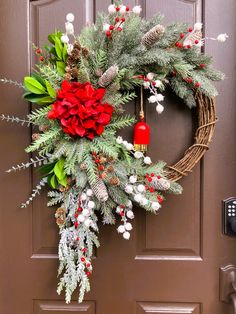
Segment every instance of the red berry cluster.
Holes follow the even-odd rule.
[[[97,166],[98,171],[104,171],[105,169],[105,167],[102,163],[101,165],[101,160],[97,153],[96,152],[92,152],[92,154],[94,162]]]
[[[109,28],[110,29],[106,31],[106,35],[109,39],[110,38],[112,37],[112,33],[115,31],[121,32],[123,29],[122,25],[125,21],[126,20],[124,16],[116,16],[114,22],[114,24],[111,24]],[[116,12],[119,13],[120,9],[121,8],[117,6],[116,8]],[[126,7],[126,12],[130,11],[129,10],[129,7]]]
[[[183,40],[186,35],[185,33],[182,33],[179,35],[180,41],[177,41],[175,44],[176,47],[182,49],[183,47]],[[188,45],[183,48],[190,49],[192,48],[192,45],[188,44],[190,45]],[[190,28],[188,29],[188,33],[190,33],[194,30],[191,28]],[[199,39],[198,41],[197,39],[193,42],[197,45],[199,43]]]
[[[77,219],[79,215],[79,213],[83,212],[82,211],[82,208],[80,207],[78,207],[77,211],[74,215],[74,216],[76,219],[74,223],[74,227],[77,228],[78,228],[79,224],[79,221],[78,223]],[[79,238],[78,239],[79,241]]]
[[[155,174],[153,173],[146,173],[145,177],[146,177],[147,182],[148,182],[145,187],[147,191],[151,192],[149,193],[154,193],[155,191],[155,189],[147,184],[150,183],[154,180],[153,179],[155,176]],[[161,203],[162,203],[164,199],[163,198],[159,193],[157,196],[157,199],[160,204]],[[159,175],[156,176],[157,178],[157,179],[161,179],[161,176]]]
[[[36,48],[36,54],[39,55],[39,60],[43,62],[45,59],[42,55],[42,50],[38,48],[37,50]]]
[[[189,77],[188,77],[183,80],[189,84],[193,84],[193,79]],[[202,85],[201,84],[200,82],[196,82],[194,85],[194,87],[198,88]]]
[[[144,81],[145,82],[150,82],[154,87],[156,84],[156,82],[152,80],[150,80],[146,77],[143,75],[138,75],[137,78]]]
[[[91,265],[89,262],[86,262],[86,259],[83,255],[80,259],[80,260],[83,264],[84,262],[87,269],[86,274],[88,276],[92,275],[91,274],[91,273],[89,269],[90,269]],[[84,253],[88,252],[87,251],[87,248],[83,248],[82,251]]]

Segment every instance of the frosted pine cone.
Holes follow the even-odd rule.
[[[159,40],[163,35],[165,31],[165,27],[162,25],[158,24],[146,33],[142,38],[141,42],[145,47],[149,48]]]
[[[155,190],[166,191],[170,189],[170,182],[167,180],[163,178],[158,179],[157,177],[156,177],[152,179],[152,182],[150,182],[150,186],[154,188]]]
[[[103,181],[99,178],[98,178],[95,183],[91,184],[91,188],[94,194],[99,201],[103,202],[107,201],[108,197],[108,194],[107,189]]]
[[[105,87],[111,83],[116,77],[118,73],[119,69],[118,66],[112,66],[110,67],[109,67],[106,71],[100,78],[98,82],[98,83],[101,87]]]

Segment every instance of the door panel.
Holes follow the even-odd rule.
[[[219,268],[225,264],[236,263],[235,239],[223,236],[221,230],[221,200],[235,194],[236,149],[235,145],[236,123],[236,109],[234,104],[236,99],[234,70],[236,63],[235,53],[236,23],[234,16],[236,9],[236,1],[227,0],[222,11],[222,0],[130,0],[125,3],[129,5],[141,4],[143,8],[143,15],[149,18],[157,11],[161,11],[166,16],[165,23],[173,21],[183,21],[191,24],[201,20],[205,22],[205,33],[210,36],[224,32],[230,33],[230,40],[222,46],[214,42],[208,42],[205,49],[210,54],[214,55],[216,66],[226,72],[227,80],[218,86],[221,95],[217,98],[219,121],[211,148],[204,159],[189,176],[180,181],[185,190],[183,196],[169,196],[158,216],[149,215],[137,208],[133,235],[130,241],[124,241],[117,233],[113,226],[100,226],[100,235],[101,245],[94,260],[94,271],[91,281],[92,290],[83,304],[77,304],[75,294],[73,303],[67,305],[56,293],[58,260],[57,255],[58,232],[54,217],[54,210],[46,207],[47,198],[46,192],[33,202],[31,207],[19,210],[19,205],[28,195],[38,179],[37,173],[30,170],[20,173],[7,175],[3,172],[13,164],[28,160],[24,150],[30,140],[31,130],[17,125],[0,124],[0,139],[2,150],[0,168],[0,224],[0,313],[45,314],[67,313],[128,314],[158,313],[181,314],[230,314],[230,306],[219,301]],[[76,17],[75,26],[77,32],[88,22],[93,22],[96,11],[106,10],[111,0],[41,0],[37,1],[19,0],[0,1],[0,30],[4,39],[0,52],[0,76],[7,77],[20,81],[33,67],[35,60],[29,45],[30,40],[39,46],[45,43],[48,34],[56,29],[64,29],[64,21],[66,12],[74,12]],[[194,113],[187,108],[169,91],[165,99],[166,109],[162,117],[157,117],[154,107],[146,105],[146,113],[152,136],[149,154],[153,160],[164,159],[170,164],[178,160],[191,143],[194,126]],[[21,91],[13,86],[0,85],[1,112],[23,117],[28,111],[27,104],[21,100]],[[128,139],[132,139],[132,129],[128,129],[122,134]],[[134,114],[136,105],[132,102],[127,110]]]

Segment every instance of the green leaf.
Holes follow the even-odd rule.
[[[36,73],[33,73],[32,76],[34,78],[45,87],[46,87],[45,81],[44,80],[41,76]]]
[[[24,80],[24,84],[28,91],[29,91],[35,94],[45,94],[46,92],[46,91],[43,85],[36,80],[35,78],[31,77],[25,77]]]
[[[44,104],[49,104],[53,103],[55,99],[50,97],[51,96],[47,96],[42,98],[36,103],[41,104],[43,105]]]
[[[55,37],[55,47],[56,53],[59,59],[62,60],[63,44],[62,46],[61,40],[57,37]]]
[[[68,45],[64,44],[62,55],[63,62],[64,61],[66,61],[68,55],[67,50],[67,46]]]
[[[50,178],[49,184],[54,190],[56,188],[58,184],[57,179],[55,175],[52,175]]]
[[[29,92],[25,92],[27,93],[23,94],[23,97],[24,99],[33,103],[38,103],[44,98],[49,96],[46,95],[37,95],[33,93]]]
[[[54,172],[56,176],[58,179],[59,180],[63,180],[65,176],[64,168],[65,160],[64,158],[60,158],[58,162],[55,164],[54,168]]]
[[[60,39],[62,35],[62,32],[58,31],[57,32],[50,34],[48,37],[49,42],[52,42],[50,43],[55,44],[55,43],[56,38],[59,38]]]
[[[53,172],[53,169],[55,165],[55,163],[49,163],[45,165],[44,165],[39,168],[40,173],[45,175],[49,174]]]
[[[52,86],[48,81],[45,81],[48,93],[51,97],[52,98],[56,98],[56,92]]]
[[[59,180],[57,177],[59,184],[60,184],[65,187],[67,186],[67,176],[66,176],[61,179]]]
[[[64,75],[65,74],[65,70],[66,64],[62,61],[57,61],[56,64],[58,73],[61,75]]]

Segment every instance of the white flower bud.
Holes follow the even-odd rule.
[[[129,240],[130,238],[130,233],[127,231],[123,233],[123,237],[124,239]]]
[[[88,217],[90,215],[90,211],[88,209],[84,209],[82,212],[82,214],[86,217]]]
[[[105,32],[110,30],[110,24],[107,23],[103,25],[103,31],[105,31]]]
[[[116,12],[116,8],[114,4],[110,4],[112,5],[109,5],[108,10],[109,13],[111,14]]]
[[[68,22],[72,22],[70,23],[74,22],[75,16],[74,18],[74,14],[70,13],[69,12],[66,16],[67,23]]]
[[[153,210],[157,211],[158,210],[160,209],[161,205],[157,202],[153,202],[151,206]]]
[[[78,221],[80,222],[84,222],[85,220],[85,219],[84,215],[80,214],[78,217]]]
[[[93,195],[93,193],[92,189],[88,189],[86,193],[88,195],[86,196],[90,196],[89,197]]]
[[[200,31],[202,28],[203,24],[199,22],[197,22],[196,24],[195,22],[194,29],[196,31]]]
[[[153,95],[148,98],[149,103],[153,103],[157,102],[157,99],[155,95]]]
[[[129,212],[128,210],[126,214],[129,219],[134,219],[134,214],[132,210],[129,210]]]
[[[159,104],[156,106],[156,110],[158,114],[161,114],[164,110],[164,106],[160,104]]]
[[[74,33],[74,27],[72,23],[68,22],[66,22],[65,25],[66,33],[69,35],[73,35]]]
[[[149,80],[153,80],[153,79],[155,75],[155,74],[150,72],[150,73],[147,74],[147,79]]]
[[[123,140],[121,136],[118,136],[116,140],[117,144],[122,144],[123,142]]]
[[[89,201],[88,203],[88,207],[89,209],[93,209],[95,207],[95,203],[93,201]]]
[[[226,40],[229,36],[225,33],[226,34],[219,34],[217,37],[217,41],[220,42],[225,42]]]
[[[159,80],[155,80],[155,87],[160,88],[162,86],[162,82]]]
[[[143,82],[144,89],[148,89],[150,85],[150,82]]]
[[[143,184],[139,184],[137,188],[138,192],[143,193],[145,190],[145,186]]]
[[[134,153],[134,157],[137,159],[139,159],[143,157],[143,153],[139,151],[137,151]]]
[[[92,221],[90,220],[92,219],[87,219],[84,221],[84,225],[87,227],[89,227],[90,226]]]
[[[117,229],[118,233],[124,233],[126,230],[124,226],[125,225],[120,225]]]
[[[137,176],[133,175],[129,177],[129,182],[133,184],[137,182]]]
[[[142,10],[141,6],[139,5],[135,6],[134,6],[132,10],[134,12],[132,13],[139,14],[140,14]]]
[[[130,185],[126,185],[125,190],[125,191],[127,194],[131,194],[133,191],[133,187]]]
[[[120,8],[120,12],[121,14],[125,14],[126,12],[126,6],[125,5],[121,5]]]
[[[152,162],[150,157],[146,156],[145,158],[144,156],[144,162],[146,165],[150,165]]]
[[[126,223],[125,226],[124,226],[127,231],[131,231],[133,228],[131,223]]]
[[[156,100],[159,101],[159,102],[164,100],[164,96],[161,94],[157,94],[156,96]]]
[[[84,193],[82,193],[80,198],[83,202],[84,201],[87,199],[87,195]]]
[[[69,43],[69,37],[68,36],[64,34],[64,35],[61,36],[61,39],[62,43],[66,43],[65,44]]]
[[[138,204],[142,199],[143,198],[142,194],[138,193],[139,194],[135,194],[134,199]]]

